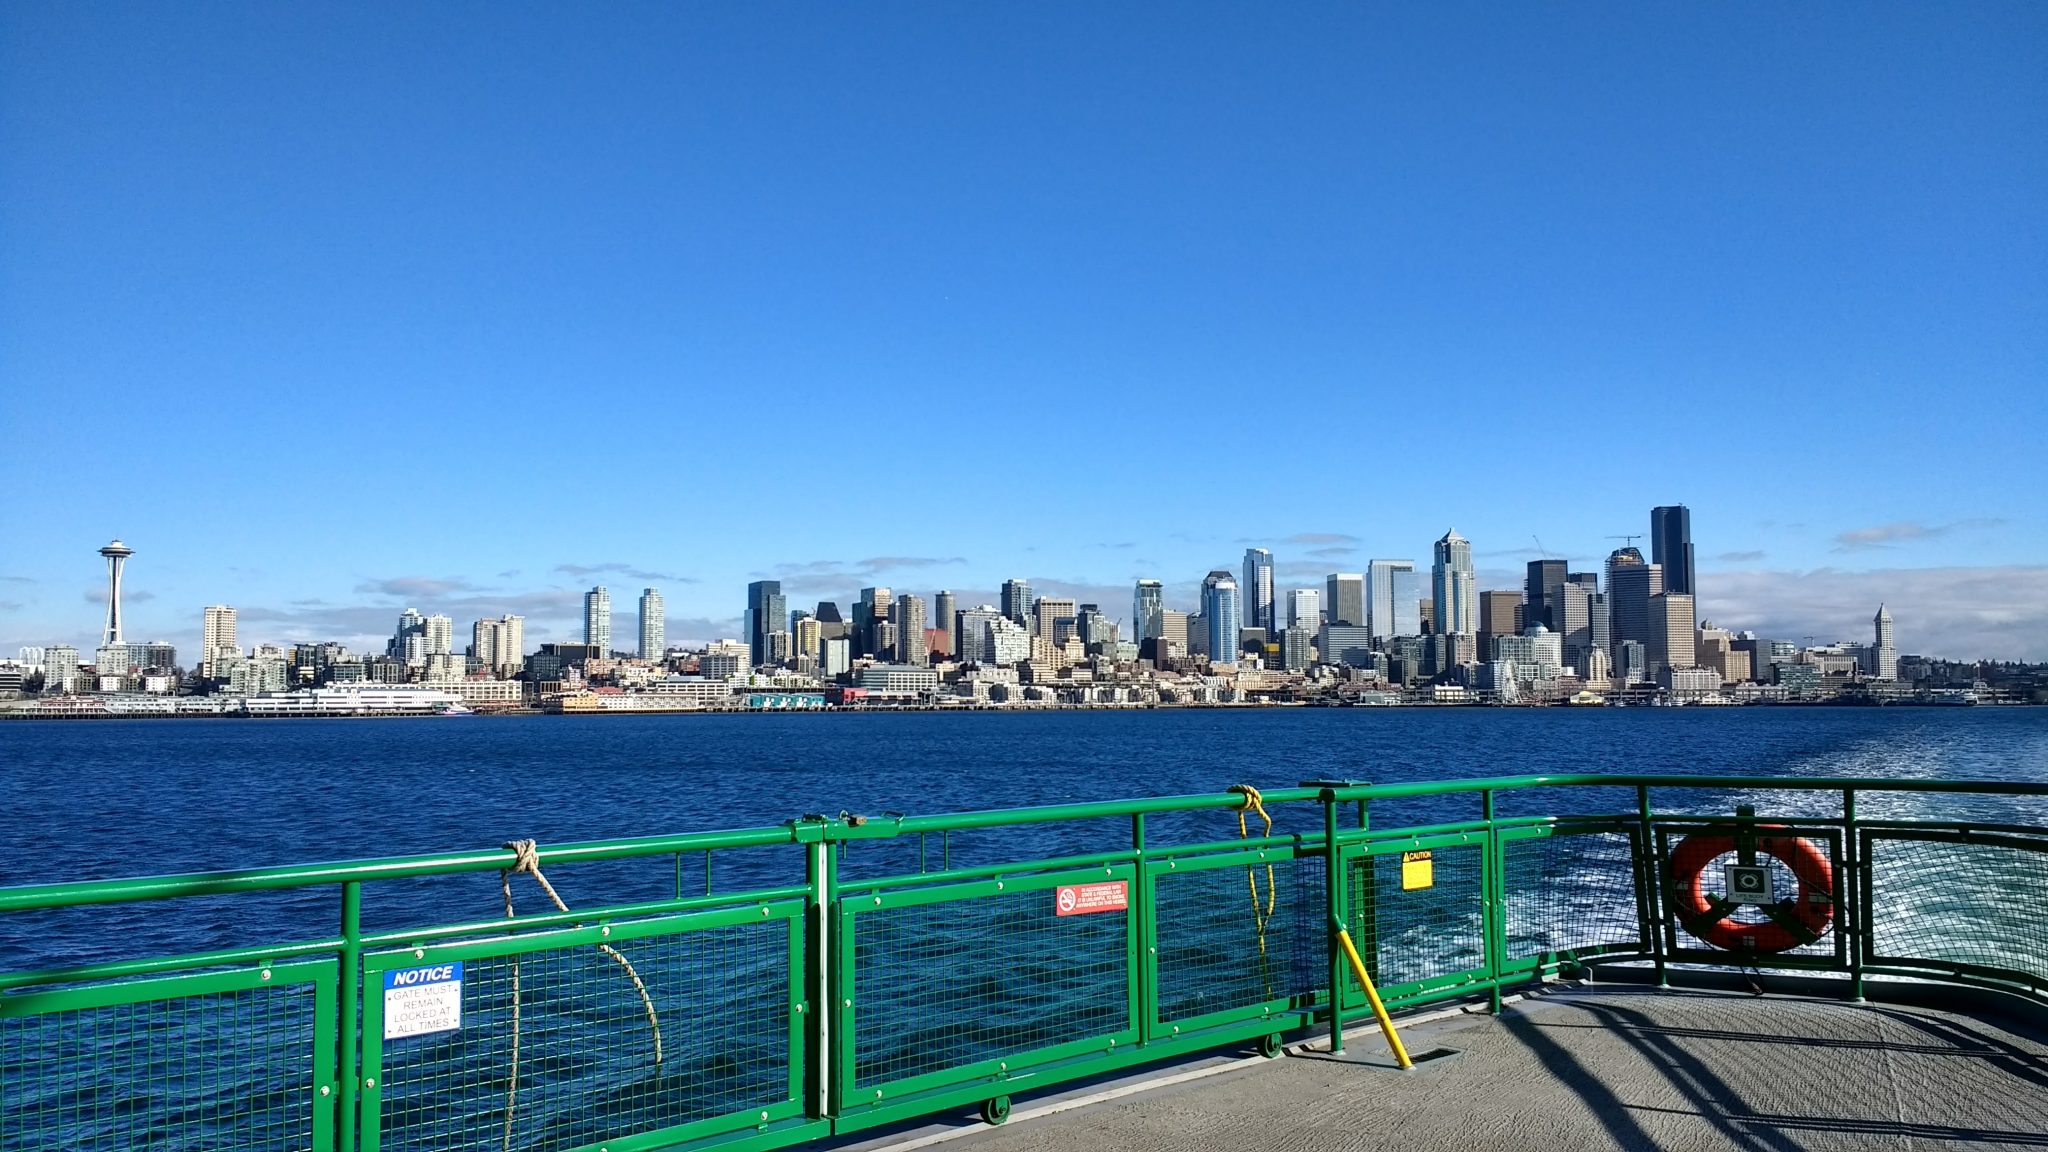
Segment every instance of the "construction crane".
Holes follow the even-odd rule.
[[[1540,538],[1532,533],[1532,538],[1540,555],[1546,559],[1550,559],[1554,558],[1547,548],[1543,546]]]
[[[1608,539],[1624,539],[1626,547],[1632,547],[1634,539],[1643,538],[1643,534],[1620,534],[1607,536]]]

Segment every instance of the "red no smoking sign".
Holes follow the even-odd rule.
[[[1126,910],[1128,906],[1127,881],[1112,881],[1058,887],[1056,891],[1055,910],[1057,916],[1081,915]]]

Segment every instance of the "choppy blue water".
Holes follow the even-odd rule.
[[[387,720],[54,722],[0,724],[0,884],[202,870],[496,846],[514,836],[546,843],[779,823],[808,812],[922,813],[1219,790],[1242,781],[1272,788],[1332,776],[1381,782],[1531,773],[1620,772],[2048,780],[2048,708],[1762,708],[1589,710],[1404,709],[793,715]],[[160,946],[211,946],[247,923],[227,908],[150,928]],[[578,906],[674,889],[666,870],[619,888],[609,880],[570,884]],[[916,868],[914,845],[856,846],[848,872]],[[1078,845],[1043,827],[982,848],[1009,860]],[[1437,803],[1374,816],[1376,826],[1458,816],[1465,809]],[[480,877],[459,900],[464,917],[494,912],[496,877]],[[279,904],[327,932],[331,892]],[[1865,815],[1917,812],[1916,800],[1870,797]],[[1188,836],[1234,837],[1234,819],[1217,812]],[[426,912],[408,896],[368,908],[374,925],[382,908]],[[795,879],[788,855],[757,874],[764,879]],[[971,837],[952,844],[956,862],[977,857]],[[1594,805],[1625,810],[1633,798],[1610,795]],[[7,960],[9,924],[0,922],[0,962]],[[1556,808],[1556,794],[1528,803]]]

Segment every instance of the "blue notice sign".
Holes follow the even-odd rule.
[[[463,964],[458,962],[387,971],[384,975],[383,1002],[383,1037],[387,1040],[457,1030],[461,1028]]]

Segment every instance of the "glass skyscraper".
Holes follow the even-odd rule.
[[[1163,587],[1159,580],[1141,579],[1136,582],[1134,589],[1132,634],[1135,641],[1142,646],[1146,640],[1159,638],[1163,621]]]
[[[1270,634],[1277,631],[1278,624],[1275,612],[1274,566],[1272,552],[1263,548],[1247,548],[1243,563],[1243,579],[1240,585],[1240,593],[1244,603],[1244,613],[1248,626],[1266,629]]]
[[[1651,562],[1662,568],[1664,589],[1668,593],[1696,594],[1693,545],[1690,530],[1690,514],[1686,505],[1654,507],[1651,514]]]
[[[1203,610],[1210,660],[1217,664],[1236,664],[1238,657],[1239,634],[1242,620],[1242,603],[1237,582],[1227,571],[1216,570],[1209,573],[1203,584]]]
[[[611,641],[611,609],[608,588],[600,585],[592,588],[584,597],[584,644],[595,647],[599,658],[609,657]]]
[[[781,628],[786,615],[786,603],[779,581],[765,580],[748,584],[748,604],[743,625],[753,665],[757,667],[770,662],[769,635]]]
[[[665,608],[662,594],[654,588],[645,588],[638,602],[639,616],[639,640],[637,654],[642,660],[659,660],[665,649]]]
[[[1375,642],[1381,644],[1394,637],[1420,635],[1420,587],[1413,560],[1376,559],[1369,562],[1366,579],[1368,601],[1365,619],[1353,622],[1367,625]]]
[[[1448,531],[1435,545],[1432,575],[1435,628],[1438,633],[1453,635],[1473,635],[1477,633],[1478,615],[1476,580],[1469,542],[1453,530]]]

